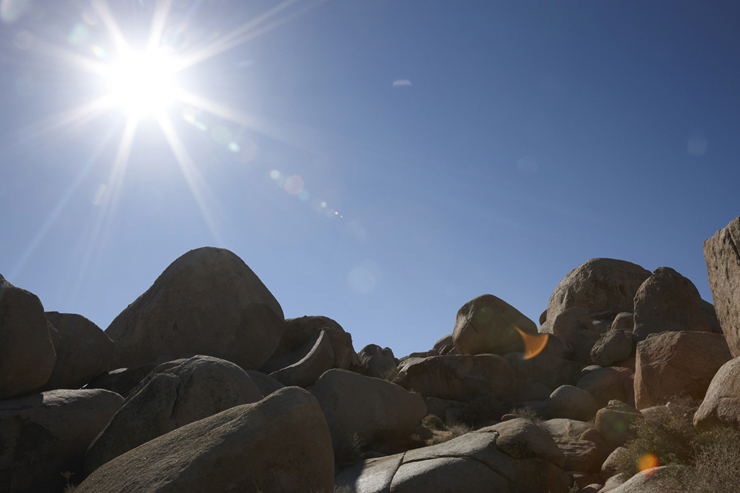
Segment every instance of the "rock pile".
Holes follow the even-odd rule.
[[[207,491],[343,493],[490,492],[527,493],[652,491],[666,481],[667,468],[629,478],[615,472],[636,422],[670,409],[673,398],[687,396],[703,402],[692,420],[700,432],[722,425],[740,428],[740,217],[704,243],[705,257],[716,308],[701,298],[693,283],[671,268],[661,266],[652,273],[635,264],[615,259],[591,259],[569,273],[555,288],[538,325],[503,300],[487,293],[462,305],[453,329],[427,350],[397,359],[391,349],[372,344],[356,352],[349,332],[325,315],[285,319],[280,304],[241,259],[225,249],[203,248],[188,252],[170,265],[147,291],[121,312],[104,332],[82,315],[45,312],[39,298],[0,277],[0,492],[60,492],[73,483],[79,492],[203,492]]]

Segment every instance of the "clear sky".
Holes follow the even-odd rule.
[[[369,342],[391,347],[398,356],[426,349],[453,329],[456,312],[466,301],[485,293],[496,294],[536,322],[557,283],[571,270],[594,256],[624,259],[650,269],[669,265],[693,281],[705,299],[711,301],[701,244],[740,213],[740,2],[701,1],[289,0],[173,0],[165,17],[154,0],[0,0],[0,272],[11,282],[38,295],[46,309],[84,314],[103,329],[180,255],[200,246],[220,246],[235,252],[253,269],[282,305],[286,317],[321,314],[335,319],[352,334],[357,351]],[[109,75],[123,59],[123,45],[137,53],[152,45],[168,58],[150,66],[151,72],[181,62],[171,82],[143,103],[120,96],[141,81]],[[147,45],[153,24],[162,35]]]

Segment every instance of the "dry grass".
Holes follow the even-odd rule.
[[[640,471],[640,459],[652,453],[657,459],[658,466],[669,465],[682,466],[671,470],[667,477],[661,481],[671,492],[682,493],[737,493],[740,489],[740,431],[729,427],[719,427],[703,433],[697,432],[693,426],[693,415],[699,404],[688,399],[679,399],[671,404],[668,412],[649,415],[633,424],[636,437],[627,442],[626,447],[627,452],[621,455],[617,462],[617,471],[632,476]]]

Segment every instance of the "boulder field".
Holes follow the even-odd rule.
[[[430,338],[429,348],[397,359],[391,348],[371,344],[356,352],[349,332],[326,315],[285,319],[281,305],[244,261],[230,251],[207,247],[191,251],[172,262],[145,292],[124,309],[105,331],[81,315],[45,311],[39,298],[0,277],[0,492],[167,492],[444,493],[449,492],[542,493],[661,491],[671,469],[664,467],[630,477],[617,472],[634,432],[632,425],[670,411],[676,399],[688,397],[701,404],[693,417],[693,427],[702,433],[720,426],[740,427],[740,217],[703,244],[714,305],[702,299],[693,283],[668,266],[650,271],[624,260],[595,258],[573,269],[554,289],[538,325],[496,295],[483,294],[462,304],[454,325]]]

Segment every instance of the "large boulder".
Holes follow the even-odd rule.
[[[44,386],[44,390],[59,389],[78,389],[110,370],[114,353],[113,342],[98,326],[83,316],[75,314],[64,314],[57,312],[46,312],[46,318],[58,331],[60,338],[59,343],[56,347],[57,358],[52,374]]]
[[[53,371],[56,360],[56,354],[50,332],[50,325],[44,315],[44,310],[40,301],[34,294],[19,288],[13,287],[3,279],[5,286],[0,289],[0,399],[6,399],[39,389],[47,382]]]
[[[83,463],[85,451],[94,438],[106,425],[122,404],[123,398],[118,394],[104,390],[56,390],[0,401],[0,491],[10,493],[62,491],[65,486],[65,480],[61,473],[71,473],[71,482],[83,479]]]
[[[156,368],[132,393],[105,428],[90,446],[85,458],[85,471],[89,474],[105,463],[134,448],[180,427],[238,405],[253,403],[262,399],[262,395],[247,373],[235,364],[208,356],[196,356],[189,359],[166,363]]]
[[[628,331],[619,329],[613,329],[601,335],[590,351],[591,360],[595,364],[606,367],[630,357],[634,348],[633,342],[632,333]]]
[[[563,385],[569,385],[574,383],[574,377],[580,368],[579,364],[571,360],[542,353],[532,358],[525,359],[521,353],[509,353],[505,357],[514,371],[519,382],[526,382],[540,384],[548,387],[551,391]]]
[[[490,294],[486,294],[473,299],[461,307],[458,311],[453,333],[453,344],[460,354],[479,354],[483,353],[504,354],[511,352],[524,352],[524,342],[517,329],[527,334],[538,335],[536,324],[513,307],[504,301]]]
[[[512,396],[516,391],[516,374],[504,357],[491,354],[455,355],[433,356],[424,358],[411,358],[403,362],[399,367],[399,374],[395,381],[404,388],[418,392],[424,396],[433,396],[445,399],[467,401],[484,394],[491,394],[496,397]]]
[[[115,343],[117,367],[132,367],[155,361],[162,355],[177,357],[204,354],[232,361],[244,369],[257,369],[270,357],[280,341],[284,328],[283,312],[278,302],[260,280],[239,257],[227,250],[208,247],[190,251],[176,260],[161,274],[150,288],[113,320],[106,333]]]
[[[570,344],[573,348],[572,358],[576,361],[586,364],[591,363],[591,352],[593,347],[600,337],[600,333],[595,328],[587,310],[581,307],[574,307],[563,311],[553,318],[548,321],[549,329],[553,334],[562,338]]]
[[[681,331],[648,335],[647,339],[638,344],[634,385],[636,408],[641,409],[666,403],[676,396],[686,396],[696,399],[703,399],[710,382],[721,366],[732,358],[723,335],[709,332]]]
[[[336,368],[349,369],[353,366],[359,364],[358,358],[353,346],[351,334],[347,332],[333,319],[323,316],[304,316],[285,320],[285,329],[277,347],[272,355],[271,359],[283,357],[300,350],[305,344],[314,339],[319,331],[324,330],[328,335],[331,342],[335,358],[332,367]]]
[[[356,436],[367,444],[384,443],[408,439],[426,414],[426,406],[422,397],[418,394],[410,392],[395,384],[380,379],[368,377],[349,371],[338,369],[332,369],[323,374],[310,390],[318,401],[329,425],[333,442],[336,447],[343,447]]]
[[[704,253],[708,274],[708,278],[713,297],[715,311],[723,332],[727,338],[728,345],[734,358],[740,356],[740,301],[740,247],[740,216],[730,222],[728,226],[718,231],[715,235],[704,242]]]
[[[159,365],[156,363],[150,363],[130,368],[118,368],[105,373],[92,380],[86,387],[91,389],[98,388],[112,391],[121,395],[125,398],[147,375]]]
[[[301,348],[293,353],[269,360],[260,370],[276,379],[286,386],[297,386],[306,387],[314,384],[323,373],[333,367],[335,358],[330,337],[325,329],[321,329]]]
[[[456,438],[447,442],[380,459],[366,460],[341,472],[335,479],[336,492],[343,488],[356,493],[415,493],[421,491],[431,493],[484,492],[511,493],[551,493],[567,492],[570,484],[570,477],[555,464],[564,464],[565,458],[552,437],[527,420],[515,419]]]
[[[666,267],[659,267],[653,273],[640,287],[634,298],[634,324],[633,335],[638,342],[646,339],[649,334],[671,331],[691,330],[696,331],[721,332],[716,317],[713,313],[707,314],[705,303],[693,283],[673,269]]]
[[[732,426],[740,430],[740,357],[736,357],[723,365],[714,376],[706,392],[705,398],[693,418],[694,425],[698,431],[705,431],[716,426]]]
[[[608,318],[613,317],[620,312],[632,312],[634,296],[642,283],[650,276],[650,272],[636,264],[620,260],[604,258],[595,258],[586,262],[570,272],[558,285],[553,292],[548,303],[547,314],[548,327],[560,313],[570,308],[577,307],[584,308],[592,318]]]
[[[598,404],[599,408],[606,407],[611,400],[619,400],[623,402],[629,402],[633,400],[634,384],[632,378],[634,372],[628,368],[616,367],[607,367],[603,368],[595,368],[585,373],[578,381],[576,386],[590,393],[594,398]]]
[[[594,417],[599,408],[598,404],[590,393],[577,387],[567,385],[563,385],[557,389],[550,395],[550,399],[547,403],[546,412],[549,419],[560,418],[564,418],[581,421],[587,421]]]
[[[643,417],[641,412],[623,402],[617,400],[609,401],[607,406],[599,410],[596,415],[595,422],[596,429],[604,438],[610,446],[615,448],[625,444],[628,439],[634,435],[631,425]]]
[[[130,493],[143,492],[154,493],[175,492],[236,491],[248,493],[302,491],[329,492],[333,489],[334,463],[329,430],[318,403],[307,391],[296,387],[287,387],[256,403],[237,406],[210,417],[191,423],[144,444],[103,465],[78,486],[75,493]]]

